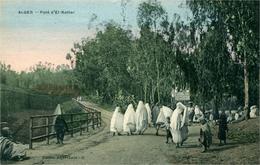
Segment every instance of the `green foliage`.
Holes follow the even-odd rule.
[[[127,88],[131,87],[131,80],[128,72],[127,71],[127,66],[128,58],[130,54],[131,50],[131,34],[127,31],[126,31],[112,23],[106,24],[105,31],[99,31],[95,39],[89,39],[83,40],[81,44],[77,44],[77,47],[74,46],[77,64],[75,70],[76,75],[78,79],[83,85],[82,87],[88,95],[93,95],[102,98],[102,101],[112,103],[117,93],[121,90],[126,93]]]
[[[249,100],[251,104],[256,104],[259,94],[255,88],[259,83],[258,77],[256,76],[259,72],[257,67],[259,52],[259,1],[233,1],[209,0],[205,1],[195,0],[187,0],[187,3],[191,10],[194,16],[191,24],[196,28],[200,35],[201,36],[193,36],[201,39],[195,43],[194,43],[198,57],[197,67],[199,75],[199,91],[203,98],[212,98],[213,95],[221,98],[223,94],[228,94],[237,96],[239,100],[245,99],[245,106],[247,105]],[[249,89],[250,101],[248,98],[246,90],[249,85]]]
[[[165,20],[166,15],[165,15],[166,13],[162,6],[161,7],[160,3],[155,0],[156,1],[150,1],[141,3],[138,8],[137,21],[139,27],[142,28],[146,28],[150,29],[154,28],[154,30],[156,30],[158,26],[158,24],[161,24],[163,20],[164,18]]]
[[[1,104],[0,108],[2,115],[7,115],[14,112],[20,111],[25,109],[46,110],[50,110],[55,108],[57,104],[61,103],[68,100],[71,100],[71,96],[67,95],[51,95],[37,92],[29,89],[25,89],[14,87],[9,86],[1,84],[0,89],[1,100]]]
[[[58,65],[55,69],[53,64],[49,63],[45,63],[39,62],[39,63],[31,67],[29,72],[22,71],[21,73],[18,73],[12,70],[11,71],[11,66],[7,66],[3,63],[0,63],[1,73],[1,84],[4,84],[13,87],[17,87],[27,89],[31,89],[44,93],[58,95],[69,95],[67,94],[73,95],[77,94],[77,92],[75,88],[75,82],[73,70],[70,70],[69,66],[67,65]]]
[[[259,1],[253,1],[187,0],[187,4],[194,16],[187,22],[182,21],[178,15],[174,14],[173,19],[169,21],[168,14],[157,0],[151,0],[138,5],[137,22],[140,32],[140,36],[134,36],[133,32],[112,22],[106,23],[101,30],[97,28],[95,37],[83,39],[80,43],[75,43],[70,53],[66,54],[66,59],[70,61],[70,65],[64,65],[54,68],[52,64],[46,63],[40,63],[31,68],[30,72],[23,72],[19,74],[11,70],[9,65],[1,64],[1,83],[24,88],[35,89],[52,94],[69,94],[78,95],[79,88],[81,93],[87,95],[87,99],[100,104],[104,103],[118,105],[125,109],[129,103],[136,104],[139,99],[152,104],[158,103],[167,104],[171,101],[171,90],[176,89],[180,90],[189,89],[195,103],[204,104],[213,102],[215,106],[221,105],[226,96],[236,96],[240,103],[246,98],[244,86],[249,87],[250,104],[255,104],[259,95],[257,91],[259,87],[258,71],[259,55]],[[248,77],[249,82],[245,81]]]
[[[173,89],[190,89],[193,99],[200,104],[213,101],[218,105],[222,100],[223,95],[235,95],[241,101],[243,96],[243,67],[237,65],[238,59],[243,60],[244,55],[241,56],[237,48],[248,49],[246,58],[250,59],[249,65],[250,89],[250,93],[256,91],[257,81],[253,73],[257,73],[256,66],[256,55],[258,51],[258,44],[253,42],[258,39],[254,29],[257,29],[255,17],[259,17],[255,12],[257,7],[249,6],[256,2],[248,3],[238,2],[238,4],[233,1],[194,1],[186,1],[194,16],[190,22],[182,22],[176,13],[170,22],[167,14],[159,2],[155,1],[150,1],[141,3],[138,8],[137,21],[140,31],[140,37],[132,38],[131,32],[113,23],[106,24],[103,30],[99,30],[93,39],[85,39],[80,43],[74,44],[72,52],[76,60],[76,64],[75,71],[78,84],[86,94],[103,102],[116,104],[122,106],[142,100],[146,102],[154,103],[158,102],[165,104],[170,103],[170,94]],[[251,29],[244,25],[243,22],[254,24]],[[241,8],[242,13],[236,12],[235,7]],[[253,15],[254,21],[245,21]],[[243,16],[248,9],[249,13],[248,17]],[[249,32],[247,35],[238,36],[242,33]],[[246,38],[247,44],[241,42]],[[241,27],[235,31],[234,27]],[[252,97],[254,103],[256,97]]]
[[[175,57],[168,43],[172,41],[174,37],[172,33],[166,36],[168,27],[173,32],[173,26],[170,26],[167,20],[167,14],[160,4],[156,2],[145,2],[140,4],[138,11],[138,23],[141,29],[141,38],[132,38],[131,31],[125,30],[113,23],[106,24],[103,31],[98,31],[96,37],[93,39],[86,39],[79,43],[75,44],[72,51],[76,59],[76,66],[75,70],[76,76],[81,87],[87,95],[91,95],[95,97],[101,98],[103,102],[112,103],[119,105],[124,106],[130,103],[134,103],[141,99],[147,102],[160,102],[160,98],[164,98],[161,102],[170,101],[170,94],[172,89],[172,85],[175,77],[174,72],[175,65],[174,60]],[[169,42],[164,39],[169,36]]]

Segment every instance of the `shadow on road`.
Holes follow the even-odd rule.
[[[213,148],[211,148],[210,147],[209,152],[218,151],[222,151],[234,148],[238,147],[238,145],[226,145],[224,146],[218,146],[217,148],[217,146]]]
[[[201,147],[197,144],[186,144],[188,145],[184,145],[179,148],[197,148]]]

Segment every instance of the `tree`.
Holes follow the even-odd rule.
[[[167,62],[167,58],[170,54],[170,47],[168,47],[167,42],[164,40],[162,32],[163,32],[163,23],[167,23],[167,14],[160,4],[156,1],[151,1],[147,2],[144,2],[139,5],[138,10],[137,21],[139,26],[141,30],[140,32],[141,36],[137,43],[137,51],[140,53],[136,53],[138,57],[136,58],[138,62],[135,63],[137,64],[136,68],[142,68],[141,71],[143,71],[140,76],[140,79],[142,79],[142,85],[144,89],[144,99],[146,102],[148,94],[150,97],[150,102],[154,103],[157,102],[161,102],[161,97],[166,94],[170,95],[170,90],[166,88],[163,89],[168,92],[165,93],[161,90],[164,85],[162,83],[170,83],[167,85],[171,88],[171,83],[168,82],[167,79],[170,75],[166,75],[166,67],[165,62]],[[156,99],[154,98],[156,92],[157,94]],[[146,92],[150,90],[150,93]]]
[[[111,22],[107,24],[106,23],[104,31],[98,31],[96,37],[93,39],[88,39],[84,40],[80,43],[76,44],[77,47],[74,46],[74,53],[76,57],[76,69],[75,71],[78,81],[83,83],[85,92],[89,94],[95,95],[101,98],[103,102],[113,103],[116,95],[122,91],[124,93],[128,93],[131,89],[131,80],[127,68],[128,57],[131,51],[131,32],[124,30],[117,25]]]
[[[242,65],[244,71],[243,75],[244,85],[244,105],[247,110],[249,106],[249,86],[250,82],[249,80],[250,74],[253,70],[257,70],[257,57],[259,53],[259,1],[233,1],[210,0],[206,1],[192,0],[188,0],[187,3],[193,13],[194,17],[195,26],[201,31],[201,29],[217,28],[220,26],[226,36],[223,38],[223,42],[226,42],[229,46],[231,50],[229,51],[230,59]],[[254,82],[255,78],[252,77]],[[220,34],[221,30],[218,34]]]

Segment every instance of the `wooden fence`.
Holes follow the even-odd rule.
[[[99,128],[101,125],[101,112],[97,111],[91,111],[93,112],[82,113],[62,114],[62,115],[66,122],[69,128],[69,132],[72,138],[75,132],[80,132],[80,135],[82,135],[82,131],[85,130],[89,131],[89,128],[95,129],[95,127]],[[32,116],[30,117],[29,140],[30,138],[29,148],[32,149],[33,147],[33,141],[35,141],[41,139],[46,139],[46,143],[49,144],[50,137],[56,135],[56,133],[52,131],[53,126],[54,128],[54,124],[55,118],[59,115],[39,115],[37,116]],[[35,136],[34,133],[36,129],[46,129],[40,132],[46,132],[43,134]],[[42,121],[46,124],[37,124],[39,123],[43,123],[39,121]]]

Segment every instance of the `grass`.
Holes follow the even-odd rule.
[[[230,125],[230,130],[228,134],[228,139],[231,139],[237,142],[242,143],[252,143],[259,142],[259,117],[255,119],[253,119],[245,120],[239,123],[235,123]]]

